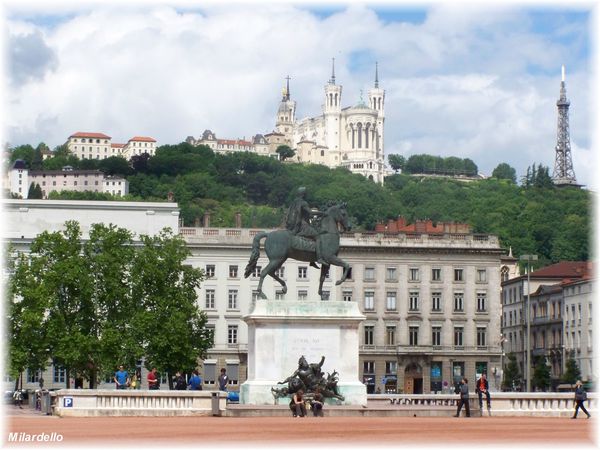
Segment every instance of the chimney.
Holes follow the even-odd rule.
[[[238,228],[242,228],[242,221],[241,214],[240,212],[236,212],[235,215],[235,227]]]
[[[203,227],[206,228],[210,228],[210,212],[205,212],[203,218]]]
[[[168,202],[174,202],[174,195],[172,191],[169,191],[167,195]]]

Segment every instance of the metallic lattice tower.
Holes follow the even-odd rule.
[[[569,109],[570,101],[566,98],[565,77],[565,69],[563,64],[562,69],[562,78],[560,92],[560,96],[557,102],[558,114],[557,135],[557,139],[554,170],[552,178],[555,185],[577,185],[571,157],[570,137],[569,126]]]

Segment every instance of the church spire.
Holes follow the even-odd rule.
[[[290,79],[289,74],[286,78],[286,83],[287,81],[286,88],[286,100],[290,100],[290,88],[289,83]]]
[[[374,88],[379,88],[378,73],[378,62],[376,62],[375,80]]]
[[[331,79],[330,79],[329,83],[335,85],[335,58],[332,58],[332,72]]]

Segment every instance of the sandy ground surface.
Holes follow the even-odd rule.
[[[193,444],[235,446],[263,446],[276,445],[284,440],[287,445],[325,444],[350,446],[381,445],[394,447],[405,443],[432,445],[438,443],[475,445],[479,443],[487,445],[510,446],[518,443],[518,448],[522,448],[525,443],[559,445],[564,448],[585,447],[595,445],[596,433],[595,419],[586,420],[584,415],[576,420],[565,418],[489,417],[454,418],[404,417],[326,417],[322,418],[264,417],[240,418],[214,417],[175,417],[137,418],[133,417],[65,418],[42,416],[24,412],[5,411],[6,415],[3,440],[5,445],[19,445],[6,443],[8,432],[43,433],[60,433],[64,439],[58,445],[110,444],[122,447],[140,443],[170,447],[174,445],[189,445]]]

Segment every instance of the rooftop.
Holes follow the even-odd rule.
[[[111,139],[111,137],[106,135],[102,133],[86,132],[77,132],[73,134],[69,137],[81,137],[94,138],[107,139]]]

